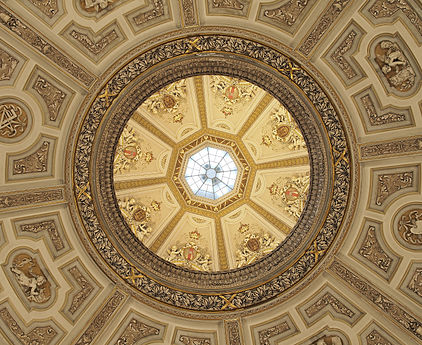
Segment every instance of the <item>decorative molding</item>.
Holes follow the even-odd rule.
[[[84,87],[89,88],[96,81],[96,76],[87,71],[86,69],[73,60],[52,44],[49,40],[42,36],[23,21],[7,10],[5,6],[1,3],[0,8],[0,22],[4,27],[19,37],[42,55],[48,59],[60,68],[64,70],[79,82]]]
[[[218,345],[217,335],[217,331],[207,331],[203,330],[199,331],[194,329],[185,329],[176,327],[173,334],[172,340],[172,344],[177,345]]]
[[[211,345],[211,339],[209,338],[202,338],[189,336],[185,335],[181,335],[179,338],[179,342],[185,345]]]
[[[343,11],[349,4],[350,0],[332,0],[328,6],[325,9],[309,33],[297,49],[303,54],[308,57],[312,51],[319,43],[322,38],[331,28]]]
[[[131,27],[136,34],[146,29],[151,26],[160,24],[165,22],[171,20],[171,13],[169,4],[167,0],[149,0],[146,6],[143,6],[130,12],[131,13],[126,14],[126,17]]]
[[[365,218],[361,228],[360,233],[350,254],[352,256],[371,270],[378,274],[386,280],[390,281],[396,270],[401,260],[399,256],[391,250],[391,249],[386,243],[383,234],[383,228],[382,223]]]
[[[30,180],[41,178],[52,177],[54,174],[54,161],[56,138],[49,137],[42,135],[32,147],[22,153],[10,155],[8,154],[6,159],[8,168],[7,175],[7,181]]]
[[[354,57],[358,50],[362,39],[366,33],[353,19],[339,36],[334,41],[334,42],[324,54],[323,58],[339,77],[343,84],[348,88],[367,77],[367,76],[360,65]]]
[[[13,143],[21,140],[26,137],[32,127],[32,113],[26,104],[17,99],[11,98],[0,99],[0,142]]]
[[[98,295],[102,288],[100,284],[83,264],[79,258],[75,258],[59,268],[65,278],[71,287],[70,291],[67,291],[65,301],[60,311],[71,323],[75,324],[85,311]]]
[[[121,306],[126,299],[126,295],[119,291],[120,290],[115,290],[108,298],[101,308],[98,309],[94,318],[88,325],[84,332],[76,338],[78,339],[73,345],[88,345],[92,344],[96,337],[100,334],[107,323],[110,322],[112,316]]]
[[[0,249],[7,243],[7,239],[5,235],[4,224],[1,220],[0,223]],[[1,292],[1,288],[0,286],[0,290]]]
[[[258,20],[275,26],[282,30],[294,35],[302,25],[306,17],[316,2],[315,0],[303,0],[299,1],[295,0],[279,0],[277,3],[261,4],[258,11]]]
[[[0,86],[12,86],[15,82],[23,67],[27,60],[24,56],[19,53],[14,49],[3,41],[0,39]]]
[[[12,344],[21,345],[28,345],[32,344],[43,345],[55,345],[60,343],[64,335],[64,332],[50,316],[49,321],[33,321],[27,325],[14,310],[7,299],[0,304],[0,323],[2,332],[5,336]]]
[[[116,331],[116,335],[106,344],[111,345],[135,345],[148,344],[152,342],[158,342],[163,341],[166,331],[167,325],[159,322],[159,321],[151,319],[131,309],[126,315]]]
[[[194,0],[179,0],[180,6],[181,6],[182,20],[183,26],[186,27],[199,25],[199,19],[196,6],[196,1]]]
[[[400,286],[400,290],[411,299],[420,305],[422,305],[422,261],[414,261],[410,263],[406,273],[404,275]]]
[[[39,189],[27,189],[23,191],[11,191],[0,193],[0,212],[4,211],[8,211],[13,209],[27,207],[37,207],[46,205],[62,203],[65,202],[64,197],[64,187],[51,187],[53,188]]]
[[[359,145],[360,155],[361,160],[373,159],[380,158],[386,158],[394,156],[402,156],[406,154],[413,154],[422,153],[422,135],[417,137],[409,138],[409,137],[386,141],[364,144]]]
[[[297,343],[296,345],[352,345],[349,339],[343,332],[338,329],[330,328],[327,326],[322,329],[316,334],[311,337],[311,338],[304,342]]]
[[[356,106],[361,117],[365,131],[369,133],[386,130],[390,130],[414,126],[414,120],[412,111],[410,107],[382,106],[372,85],[353,95],[353,99]]]
[[[2,265],[5,274],[14,290],[21,301],[28,311],[49,308],[55,301],[57,294],[58,285],[45,264],[39,251],[34,251],[29,248],[17,248],[9,253],[6,262]]]
[[[73,0],[75,4],[76,9],[82,16],[95,19],[95,20],[99,20],[104,16],[110,13],[118,7],[131,0]]]
[[[53,258],[55,259],[68,252],[71,248],[62,223],[59,213],[49,213],[43,214],[31,215],[30,217],[18,218],[11,220],[18,239],[19,238],[30,238],[34,240],[43,239]]]
[[[62,36],[72,45],[88,58],[94,62],[97,63],[105,56],[127,39],[123,31],[116,20],[115,20],[97,32],[95,32],[89,27],[84,27],[73,21],[62,30],[60,34]]]
[[[407,97],[412,96],[419,90],[422,79],[422,74],[420,66],[417,60],[403,38],[397,32],[394,34],[383,34],[373,39],[369,45],[367,59],[374,70],[381,84],[388,95],[392,94],[399,97]]]
[[[307,325],[310,326],[322,318],[327,314],[329,314],[335,319],[344,321],[352,326],[365,314],[355,306],[328,284],[326,284],[309,299],[297,307],[298,312],[302,317]]]
[[[384,212],[394,200],[405,194],[419,192],[420,190],[420,165],[410,165],[408,166],[399,166],[387,168],[381,168],[371,169],[371,194],[368,201],[369,203],[368,208],[380,212]]]
[[[274,319],[266,321],[262,323],[255,325],[251,325],[251,332],[254,345],[270,345],[274,344],[279,343],[287,338],[296,334],[299,332],[297,327],[294,323],[293,320],[289,314],[284,314]]]
[[[422,216],[422,204],[418,203],[414,203],[403,206],[399,209],[394,216],[394,220],[392,224],[393,229],[393,233],[397,241],[407,249],[420,250],[422,245],[422,230],[421,226]]]
[[[224,15],[244,17],[248,17],[250,7],[251,3],[251,0],[207,0],[207,14],[212,15]]]
[[[232,319],[230,320],[224,320],[224,324],[226,339],[226,344],[229,345],[244,345],[240,318],[238,319]]]
[[[372,321],[365,329],[360,335],[361,342],[365,345],[399,345],[400,343],[374,321]]]
[[[32,12],[47,24],[47,25],[52,26],[65,14],[64,10],[63,1],[61,0],[17,0],[20,2],[29,10]]]
[[[361,10],[362,14],[367,17],[372,24],[376,26],[389,23],[394,24],[398,19],[402,19],[406,23],[407,27],[412,33],[419,43],[422,43],[422,7],[418,1],[406,0],[369,0]]]
[[[37,99],[42,109],[43,123],[55,127],[59,127],[63,120],[67,109],[74,96],[75,92],[66,85],[36,65],[30,75],[24,88]]]
[[[248,313],[258,307],[256,303],[264,298],[268,301],[264,308],[276,302],[271,300],[294,288],[325,255],[338,233],[340,224],[344,225],[346,209],[354,192],[350,184],[351,172],[355,167],[350,165],[353,155],[345,138],[345,129],[339,120],[337,109],[322,89],[300,65],[282,53],[259,43],[226,35],[204,35],[167,41],[136,57],[114,74],[99,92],[78,128],[74,143],[75,156],[69,162],[71,185],[75,198],[71,200],[76,212],[80,214],[83,228],[77,229],[82,237],[90,236],[91,242],[98,250],[93,255],[96,260],[105,260],[108,264],[104,270],[111,276],[118,274],[141,299],[166,310],[176,308],[178,314],[192,315],[196,310],[214,312],[215,317],[221,318],[228,312],[238,309],[240,313]],[[262,72],[263,87],[283,100],[285,106],[295,114],[298,123],[307,133],[307,142],[312,153],[313,181],[308,196],[307,205],[309,213],[305,213],[299,230],[282,243],[271,255],[279,262],[293,251],[286,250],[295,243],[302,245],[305,235],[304,230],[321,224],[321,231],[309,247],[302,246],[294,263],[278,276],[275,272],[277,266],[265,257],[253,264],[257,274],[248,282],[249,286],[254,282],[253,288],[246,287],[241,279],[250,267],[245,267],[214,275],[178,268],[151,255],[150,251],[142,248],[121,217],[106,216],[103,220],[113,228],[113,239],[130,252],[132,264],[121,256],[104,232],[93,203],[99,201],[107,215],[116,214],[112,211],[116,206],[111,177],[114,150],[124,124],[139,105],[135,102],[126,103],[126,99],[145,99],[152,93],[151,88],[156,90],[179,79],[201,73],[211,74],[214,68],[223,73],[242,79],[245,70],[250,76],[250,64],[240,57],[255,56],[259,53],[263,64],[267,63],[270,70],[278,70],[279,78],[253,65],[254,77],[259,78]],[[111,101],[119,105],[120,112],[112,114],[106,126],[111,130],[101,133],[102,142],[92,150],[101,120],[109,108]],[[141,73],[157,64],[162,66],[126,94],[118,95]],[[222,51],[226,54],[232,54],[233,59],[218,59],[218,63],[206,56],[208,51]],[[327,206],[322,200],[327,195],[321,191],[328,184],[332,184],[333,195]],[[321,145],[322,141],[330,142],[334,152],[327,157]],[[315,219],[315,209],[328,207],[327,217]],[[172,287],[160,285],[162,280],[177,280],[177,291]],[[97,163],[92,171],[87,165],[92,154],[97,154]],[[214,289],[212,294],[203,294],[196,292],[205,285]],[[333,181],[327,181],[326,169],[333,169],[336,177]],[[90,186],[90,174],[80,174],[90,170],[96,177],[97,184]],[[299,98],[293,91],[299,86],[308,97]],[[267,276],[274,271],[274,279],[267,281],[261,279],[263,271]],[[321,121],[321,127],[326,127],[323,135],[313,121]],[[143,270],[152,270],[157,279],[152,280]],[[178,63],[165,65],[164,61],[178,59]],[[336,163],[331,166],[327,161],[333,158]],[[320,114],[320,118],[314,117],[313,109]],[[200,50],[200,54],[192,54],[192,49]],[[85,145],[77,145],[82,137]],[[224,289],[230,293],[218,293]]]
[[[338,277],[347,285],[362,296],[374,306],[381,311],[403,329],[420,340],[422,339],[422,322],[416,317],[404,309],[393,299],[382,292],[380,290],[339,261],[335,260],[328,269]]]

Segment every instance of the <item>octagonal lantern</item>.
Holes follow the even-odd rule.
[[[188,205],[214,211],[218,211],[225,207],[244,197],[244,192],[249,172],[249,165],[243,154],[235,142],[228,139],[214,136],[204,135],[180,149],[174,171],[173,180],[177,188]]]

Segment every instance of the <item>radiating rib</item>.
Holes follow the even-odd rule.
[[[227,253],[222,229],[221,218],[219,217],[215,219],[215,221],[217,244],[218,254],[220,270],[224,270],[229,269],[227,259]]]
[[[152,252],[157,253],[158,249],[162,246],[164,242],[169,236],[185,213],[185,210],[181,209],[177,213],[171,220],[158,236],[149,248]]]
[[[122,181],[115,181],[114,185],[116,191],[124,190],[129,189],[146,186],[154,185],[158,184],[167,183],[167,178],[165,177],[161,177],[159,178],[149,178],[132,180]]]
[[[195,87],[195,91],[197,99],[199,109],[201,126],[203,129],[207,128],[207,117],[205,104],[205,100],[203,86],[203,81],[202,76],[195,76],[194,79]]]
[[[291,231],[291,227],[290,227],[286,224],[280,220],[271,213],[266,210],[262,207],[253,201],[248,199],[247,203],[251,208],[257,212],[262,216],[276,228],[282,232],[286,235]]]
[[[256,165],[256,169],[269,169],[287,167],[297,166],[308,165],[309,163],[309,157],[307,156],[303,156],[301,157],[291,158],[274,161],[270,162],[262,163]]]
[[[258,104],[237,134],[239,138],[241,138],[255,122],[262,113],[268,106],[273,99],[274,99],[270,94],[266,93],[265,95]]]
[[[152,123],[143,116],[137,112],[135,112],[132,117],[133,120],[146,129],[151,133],[171,147],[173,147],[177,144],[174,141]]]

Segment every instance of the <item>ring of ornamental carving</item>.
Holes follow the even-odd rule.
[[[353,136],[344,124],[343,113],[325,90],[304,65],[295,60],[286,49],[282,51],[246,38],[215,34],[206,34],[177,38],[141,52],[108,77],[107,82],[98,88],[89,105],[81,116],[73,143],[71,188],[72,192],[72,209],[79,214],[80,222],[76,224],[82,237],[89,239],[89,252],[107,274],[140,299],[158,308],[196,316],[197,311],[214,313],[216,317],[228,312],[251,312],[282,298],[294,288],[302,286],[310,276],[320,270],[320,262],[331,252],[340,233],[347,228],[349,220],[345,213],[354,204],[355,164],[351,143]],[[308,148],[311,179],[305,207],[293,229],[276,249],[266,256],[246,266],[225,271],[209,272],[196,271],[174,265],[156,255],[143,244],[130,229],[119,209],[113,182],[113,161],[120,136],[127,122],[141,104],[151,95],[167,85],[181,79],[202,75],[223,75],[241,79],[257,85],[277,99],[295,118]],[[282,128],[279,135],[286,135],[288,129]],[[150,126],[149,131],[153,133],[158,129]],[[251,241],[250,247],[257,246],[256,242]]]

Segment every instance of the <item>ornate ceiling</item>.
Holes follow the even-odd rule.
[[[178,265],[203,271],[213,271],[244,266],[271,252],[283,241],[299,219],[306,201],[310,180],[307,148],[301,132],[292,116],[275,98],[251,83],[230,77],[214,75],[205,75],[176,81],[150,96],[132,115],[120,136],[114,159],[114,180],[117,200],[126,222],[137,237],[149,248],[163,258]],[[150,131],[155,127],[170,137],[166,141],[174,140],[174,145],[168,146],[154,133]],[[161,240],[160,234],[173,218],[177,219],[168,237]],[[209,170],[200,171],[208,165],[221,170],[210,169],[217,175],[208,179]]]
[[[0,161],[0,265],[0,343],[9,344],[197,344],[258,345],[269,344],[414,345],[422,341],[422,205],[421,198],[422,126],[421,107],[422,5],[416,0],[321,1],[177,0],[20,0],[0,1]],[[227,151],[239,169],[234,192],[212,202],[194,195],[184,179],[188,158],[206,145]]]

